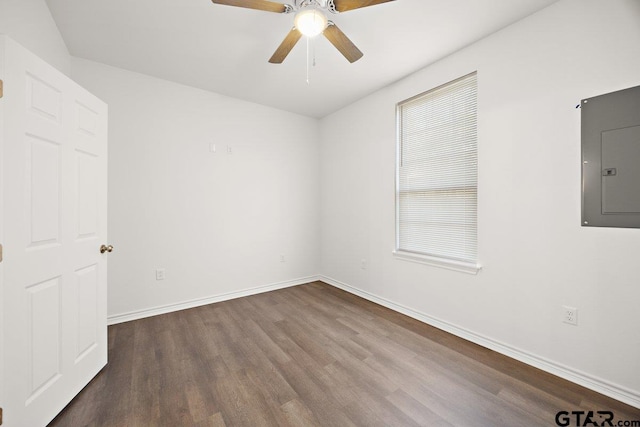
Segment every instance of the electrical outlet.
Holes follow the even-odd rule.
[[[367,268],[367,263],[366,259],[362,259],[361,262],[361,269],[366,270]]]
[[[156,269],[156,280],[165,280],[165,269],[163,268],[158,268],[160,269]]]
[[[284,255],[280,255],[280,262],[284,263],[286,260],[285,261],[285,257]]]
[[[563,322],[568,324],[575,325],[577,326],[578,322],[577,323],[578,309],[574,307],[564,306],[563,307]]]

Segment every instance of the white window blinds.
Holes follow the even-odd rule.
[[[477,83],[476,72],[398,104],[397,110],[398,130],[397,199],[397,250],[473,264],[477,263]]]

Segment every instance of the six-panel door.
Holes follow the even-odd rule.
[[[3,167],[4,291],[3,300],[4,326],[4,424],[10,426],[45,426],[91,379],[106,364],[107,348],[106,301],[106,277],[107,255],[99,253],[100,244],[107,242],[106,212],[107,208],[107,106],[59,72],[8,38],[4,38],[4,99],[4,128],[2,142]]]

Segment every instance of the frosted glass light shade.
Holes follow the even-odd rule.
[[[309,37],[313,37],[323,32],[326,27],[328,22],[326,16],[320,11],[313,9],[309,9],[298,12],[294,20],[294,24],[297,30]]]

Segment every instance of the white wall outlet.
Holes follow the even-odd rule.
[[[233,150],[231,146],[227,146],[227,154],[232,154],[233,152]]]
[[[563,307],[563,322],[568,324],[575,325],[577,326],[578,322],[577,323],[578,309],[574,307],[564,306]]]
[[[361,262],[361,269],[366,270],[367,268],[367,263],[366,259],[362,259]]]
[[[280,262],[284,263],[286,260],[285,261],[285,256],[281,254],[280,257]]]
[[[156,280],[165,280],[165,277],[166,273],[164,268],[158,268],[160,269],[156,269]]]
[[[216,151],[216,144],[214,143],[210,143],[209,147],[209,151],[213,153],[217,152]]]

